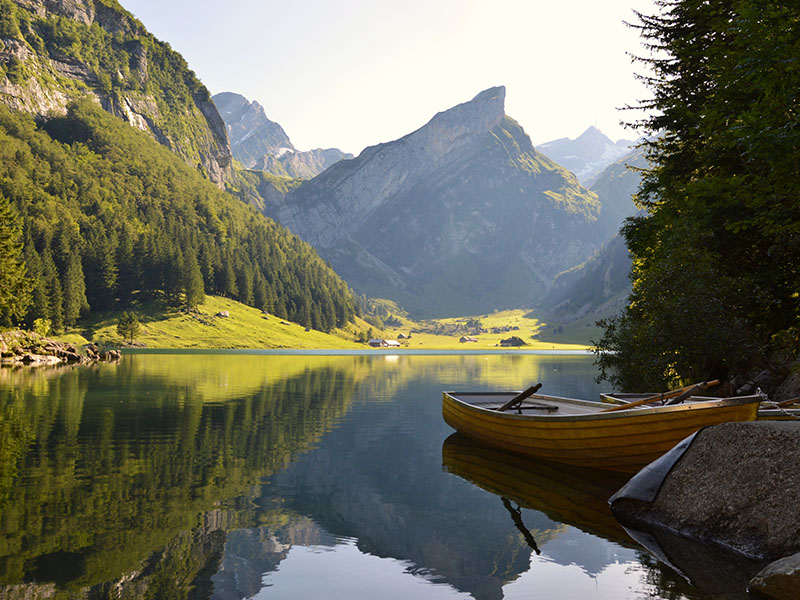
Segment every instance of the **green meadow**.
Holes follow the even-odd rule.
[[[502,340],[515,335],[526,343],[519,349],[586,349],[590,339],[581,340],[577,333],[558,335],[523,309],[503,311],[479,316],[416,321],[404,316],[392,316],[391,324],[378,327],[359,318],[342,329],[336,329],[329,333],[320,332],[274,316],[230,299],[218,296],[207,296],[204,302],[194,309],[167,308],[156,302],[140,304],[134,309],[141,326],[132,345],[126,343],[116,331],[120,312],[110,311],[99,314],[61,335],[59,339],[80,345],[92,342],[105,346],[168,349],[356,349],[369,348],[366,344],[357,340],[369,337],[399,340],[404,349],[456,349],[475,350],[499,347]],[[472,335],[478,342],[459,342],[465,334],[466,323],[478,321],[487,332]]]

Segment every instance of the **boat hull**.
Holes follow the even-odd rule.
[[[601,411],[609,406],[598,403],[581,403],[598,405],[597,411],[574,415],[536,415],[501,412],[469,403],[471,396],[485,398],[487,394],[452,393],[444,392],[442,409],[445,422],[461,434],[477,441],[519,454],[554,462],[615,471],[635,472],[662,455],[680,441],[703,427],[731,421],[749,421],[755,419],[758,406],[758,397],[737,398],[690,403],[672,406],[647,407],[606,412]],[[497,394],[499,400],[513,397],[512,393]]]

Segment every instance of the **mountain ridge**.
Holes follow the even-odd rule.
[[[245,96],[232,92],[220,92],[212,97],[226,126],[231,143],[232,155],[247,169],[265,171],[275,176],[309,180],[340,160],[353,158],[352,154],[345,153],[337,148],[322,149],[318,148],[306,151],[299,151],[293,144],[281,125],[269,119],[263,106],[256,101],[250,101]]]
[[[313,246],[356,291],[375,297],[391,298],[416,315],[477,314],[498,308],[531,306],[549,290],[554,275],[589,258],[614,233],[600,222],[601,206],[595,195],[580,185],[574,175],[537,151],[520,125],[505,114],[505,87],[499,86],[482,91],[471,100],[434,115],[425,125],[397,140],[368,147],[355,159],[341,161],[279,198],[265,204],[265,211]]]
[[[635,142],[621,139],[614,142],[594,126],[590,126],[577,138],[573,140],[565,137],[536,145],[538,150],[573,172],[584,185],[591,185],[591,181],[608,166],[626,155],[631,149]]]
[[[624,307],[631,289],[631,283],[628,277],[631,270],[632,262],[623,237],[616,233],[599,251],[585,262],[558,275],[553,282],[553,287],[537,308],[537,314],[562,323],[569,323],[588,316],[598,319],[618,312]],[[604,217],[611,223],[617,223],[621,226],[625,219],[635,215],[637,211],[632,199],[638,188],[641,178],[638,170],[646,168],[648,164],[642,149],[638,148],[609,166],[596,176],[592,189],[604,203]]]
[[[115,0],[1,0],[0,9],[4,16],[0,33],[0,101],[15,110],[21,110],[43,118],[66,115],[69,103],[89,95],[106,110],[145,132],[200,170],[220,188],[232,178],[232,157],[224,124],[206,89],[179,54],[149,33],[144,26]]]
[[[225,126],[209,94],[180,55],[148,33],[144,26],[113,0],[0,0],[0,201],[14,209],[3,214],[1,226],[20,231],[21,252],[28,279],[14,291],[17,305],[0,307],[0,325],[11,325],[20,318],[26,326],[61,332],[100,312],[130,309],[152,301],[166,308],[179,307],[189,315],[207,293],[218,294],[324,332],[352,321],[357,302],[348,287],[307,243],[235,197],[231,155]],[[261,181],[244,182],[256,187]]]

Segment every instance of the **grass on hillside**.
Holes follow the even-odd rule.
[[[386,333],[395,338],[402,333],[407,334],[411,332],[411,339],[407,340],[406,347],[416,349],[429,348],[475,350],[500,347],[500,340],[515,336],[520,338],[527,344],[518,349],[537,350],[549,349],[570,350],[586,350],[589,342],[588,337],[581,337],[577,334],[554,339],[551,335],[544,339],[541,334],[544,324],[536,318],[528,316],[529,311],[522,309],[516,309],[469,317],[447,318],[418,322],[409,319],[404,315],[392,315],[403,324],[398,327],[386,327]],[[433,332],[449,329],[458,329],[458,325],[474,319],[479,320],[482,328],[488,332],[471,334],[460,331],[446,335],[438,334]],[[476,338],[478,342],[460,342],[460,337],[465,336]],[[493,329],[501,330],[493,333]]]
[[[448,318],[416,322],[397,310],[393,315],[401,324],[397,326],[385,326],[382,330],[361,319],[329,334],[306,328],[229,299],[215,296],[207,296],[205,302],[194,310],[168,309],[155,302],[138,305],[135,310],[142,326],[133,346],[166,349],[281,349],[368,349],[367,344],[355,342],[356,338],[369,334],[377,338],[395,339],[413,332],[410,339],[401,341],[402,347],[410,349],[439,349],[482,350],[499,348],[500,340],[515,335],[527,342],[522,350],[558,349],[565,350],[584,350],[589,342],[588,331],[576,326],[557,334],[543,334],[543,323],[530,316],[525,309],[511,310],[473,317]],[[120,312],[109,312],[98,316],[79,328],[60,335],[59,339],[80,345],[92,342],[109,346],[126,345],[115,329]],[[463,333],[451,333],[470,318],[477,319],[488,332],[475,335],[477,342],[458,342]],[[491,334],[492,328],[499,328],[504,330]],[[229,317],[218,315],[227,310]]]
[[[257,348],[336,349],[356,349],[364,346],[354,341],[360,327],[366,330],[370,325],[363,323],[348,326],[349,331],[337,331],[335,335],[312,330],[272,315],[266,315],[257,309],[226,298],[215,296],[206,296],[205,302],[194,310],[166,309],[158,303],[149,303],[137,306],[134,310],[140,322],[140,333],[136,336],[134,345],[149,348],[202,349]],[[116,330],[119,312],[111,312],[100,315],[76,331],[71,331],[58,338],[75,343],[82,344],[89,341],[112,346],[125,345]],[[225,311],[229,313],[228,317],[218,316]]]

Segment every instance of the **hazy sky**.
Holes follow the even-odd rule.
[[[643,53],[637,33],[622,22],[634,20],[633,9],[652,14],[652,0],[494,0],[231,0],[211,2],[203,0],[120,0],[154,34],[180,52],[211,92],[234,91],[262,104],[269,118],[281,124],[298,150],[333,147],[357,154],[366,146],[396,139],[424,125],[434,114],[475,97],[482,90],[497,85],[506,85],[506,113],[518,121],[536,144],[561,137],[577,138],[589,125],[595,125],[613,139],[637,137],[618,123],[630,116],[615,109],[648,96],[633,74],[642,70],[626,53]]]

